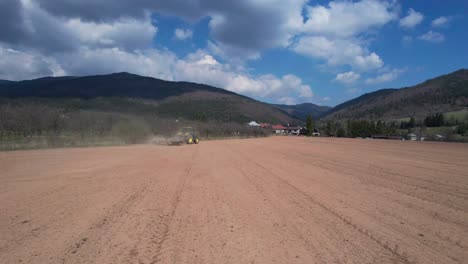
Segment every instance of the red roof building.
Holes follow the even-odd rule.
[[[272,128],[274,130],[284,130],[287,128],[282,125],[273,125]]]

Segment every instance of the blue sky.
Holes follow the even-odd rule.
[[[397,88],[413,85],[433,77],[467,67],[468,58],[467,19],[468,2],[462,0],[440,1],[363,0],[359,1],[317,1],[291,0],[286,4],[280,0],[220,1],[212,0],[200,0],[188,2],[180,0],[142,1],[136,3],[132,1],[84,0],[79,2],[52,0],[6,0],[0,3],[0,22],[3,26],[0,30],[0,79],[19,80],[47,76],[101,74],[123,71],[170,80],[180,80],[204,83],[241,93],[263,101],[290,104],[308,102],[332,106],[365,93],[383,88]]]

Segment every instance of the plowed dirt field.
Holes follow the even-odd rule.
[[[0,152],[0,263],[441,263],[468,263],[468,144],[321,138],[271,137],[262,139],[206,141],[196,145],[174,146],[139,145],[135,146]]]

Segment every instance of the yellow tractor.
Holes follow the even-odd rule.
[[[200,140],[199,139],[199,138],[192,127],[185,127],[180,130],[172,141],[171,144],[176,145],[180,145],[184,143],[189,144],[198,144]]]

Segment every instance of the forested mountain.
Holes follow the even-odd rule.
[[[287,112],[289,114],[302,120],[306,120],[307,116],[310,115],[315,119],[322,117],[325,113],[331,109],[331,107],[327,106],[322,106],[310,103],[304,103],[300,104],[294,105],[289,105],[273,104],[273,106],[283,110]]]
[[[172,82],[126,73],[79,77],[51,77],[22,81],[12,81],[0,80],[0,104],[40,104],[69,111],[80,110],[87,110],[131,114],[150,114],[162,118],[183,119],[199,121],[233,122],[242,123],[253,120],[272,123],[302,123],[310,113],[314,119],[336,120],[357,119],[388,120],[410,117],[422,119],[433,113],[456,111],[468,107],[468,70],[463,69],[424,82],[415,86],[398,89],[384,89],[369,93],[341,104],[333,108],[307,103],[295,105],[271,105],[226,90],[206,85],[187,82]]]
[[[129,114],[149,114],[164,118],[179,118],[200,121],[234,122],[241,123],[251,121],[278,123],[296,123],[301,122],[285,111],[259,101],[225,90],[206,85],[187,82],[173,82],[126,73],[114,73],[116,74],[79,77],[49,77],[32,80],[14,82],[6,81],[0,81],[0,103],[11,103],[15,104],[26,103],[44,104],[50,107],[71,110],[87,110],[124,113]]]
[[[410,117],[414,117],[418,119],[423,119],[427,116],[434,113],[455,111],[463,109],[468,107],[468,70],[462,69],[452,73],[435,78],[414,86],[397,89],[384,89],[369,93],[336,106],[329,111],[323,118],[329,120],[362,119],[387,120]]]

